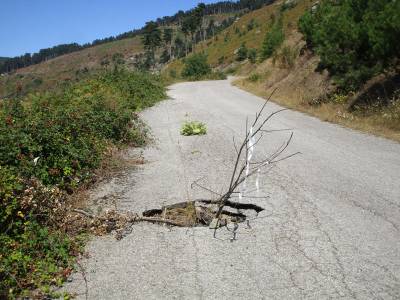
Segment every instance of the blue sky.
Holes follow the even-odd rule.
[[[142,27],[146,21],[152,20],[167,15],[172,15],[179,10],[186,10],[196,6],[199,2],[208,3],[219,2],[215,0],[205,0],[201,1],[193,0],[1,0],[0,5],[1,14],[0,21],[0,56],[14,56],[23,54],[27,52],[33,53],[42,48],[50,47],[58,44],[75,42],[82,43],[90,42],[97,38],[102,38],[121,33],[136,28]]]

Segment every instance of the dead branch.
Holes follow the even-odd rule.
[[[135,220],[137,222],[143,221],[153,223],[160,223],[169,225],[179,227],[187,227],[187,225],[186,224],[182,224],[178,222],[176,222],[166,219],[155,218],[149,217],[140,217]]]
[[[178,222],[174,222],[174,221],[163,218],[144,217],[140,217],[134,214],[134,217],[129,219],[128,221],[132,223],[142,222],[159,223],[180,227],[185,227],[185,224],[182,224]],[[80,209],[74,209],[71,211],[78,213],[79,213],[91,219],[97,218],[102,216],[96,216],[85,211]]]
[[[219,203],[219,207],[214,217],[219,221],[222,211],[232,197],[237,196],[234,194],[238,194],[242,197],[244,196],[238,191],[241,185],[245,183],[247,179],[253,176],[262,169],[270,165],[280,162],[293,156],[299,154],[298,152],[282,157],[281,156],[287,149],[293,138],[293,131],[287,140],[270,155],[259,161],[255,162],[251,162],[255,146],[257,146],[264,137],[264,133],[268,133],[278,131],[284,131],[288,129],[278,130],[268,130],[264,128],[271,118],[288,109],[281,109],[273,112],[266,116],[263,115],[267,104],[276,90],[275,89],[256,114],[254,120],[249,129],[249,122],[246,118],[245,129],[245,136],[239,147],[235,144],[235,139],[233,139],[236,153],[237,154],[231,176],[228,188],[226,192],[220,196],[216,202]]]

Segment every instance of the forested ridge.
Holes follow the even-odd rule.
[[[27,53],[23,55],[7,59],[2,63],[0,58],[0,73],[6,73],[51,59],[59,56],[77,51],[98,45],[118,40],[135,37],[143,33],[144,27],[143,28],[131,30],[121,34],[101,39],[97,39],[92,42],[81,45],[77,43],[63,44],[48,48],[45,48],[36,53]],[[253,10],[258,9],[264,5],[274,2],[274,0],[240,0],[235,2],[225,1],[204,5],[204,14],[208,15],[230,13],[237,12],[243,10]],[[168,26],[181,23],[186,17],[192,14],[194,9],[186,11],[180,11],[175,14],[176,15],[159,18],[153,22],[159,26]]]

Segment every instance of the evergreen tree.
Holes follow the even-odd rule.
[[[279,46],[283,43],[284,39],[284,35],[282,21],[280,18],[278,21],[275,21],[271,28],[267,33],[264,40],[262,47],[261,54],[261,58],[264,60],[272,56]]]
[[[142,38],[143,44],[146,50],[153,52],[161,45],[162,41],[161,37],[161,33],[157,23],[151,21],[146,23],[146,25],[143,30],[143,36]]]
[[[299,27],[309,46],[314,48],[321,60],[320,67],[328,69],[342,88],[349,90],[357,89],[371,77],[388,69],[396,68],[400,57],[400,1],[384,0],[344,0],[340,1],[323,1],[316,10],[308,12],[299,20]]]
[[[152,22],[147,22],[146,25],[143,30],[143,35],[142,40],[144,47],[146,51],[145,61],[144,65],[146,68],[150,68],[155,65],[155,52],[157,48],[161,46],[162,40],[161,36],[161,32],[156,22],[150,21]]]

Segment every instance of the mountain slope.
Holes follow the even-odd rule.
[[[4,75],[0,82],[0,96],[4,96],[15,92],[19,88],[26,92],[33,90],[46,90],[62,83],[75,80],[89,71],[97,70],[103,66],[111,65],[114,55],[118,56],[122,55],[127,61],[136,54],[142,51],[142,45],[139,37],[125,39],[103,44],[68,54],[60,56],[42,63],[19,69],[11,74]]]

